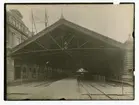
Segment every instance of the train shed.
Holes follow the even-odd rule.
[[[14,60],[14,80],[22,79],[23,80],[43,80],[47,78],[51,78],[59,76],[61,77],[65,77],[71,75],[73,75],[78,69],[82,68],[86,69],[89,73],[93,75],[97,75],[97,74],[105,76],[107,78],[109,78],[115,75],[117,75],[120,77],[123,72],[124,68],[124,55],[125,53],[123,44],[108,37],[102,35],[98,33],[87,29],[67,20],[63,18],[61,18],[56,22],[35,35],[19,45],[12,49],[11,54],[11,55]]]

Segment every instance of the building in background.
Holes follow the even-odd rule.
[[[23,18],[22,14],[17,10],[15,9],[11,9],[13,10],[6,11],[6,43],[7,59],[7,68],[8,72],[7,73],[8,81],[12,81],[13,77],[14,69],[13,64],[14,66],[14,63],[12,59],[9,55],[10,52],[12,48],[13,48],[23,42],[27,39],[32,36],[32,34],[29,30],[27,26],[26,26],[22,20]]]
[[[7,19],[6,20],[6,32],[7,30],[6,34],[6,38],[7,46],[8,48],[12,48],[21,43],[22,42],[23,42],[30,37],[32,33],[30,32],[28,28],[24,23],[22,20],[23,18],[22,14],[17,10],[13,9],[11,10],[6,12]]]
[[[133,58],[134,60],[133,47],[133,43],[134,45],[133,41],[133,37],[130,35],[126,42],[124,43],[125,47],[125,51],[124,64],[124,71],[123,80],[129,82],[133,83],[133,75],[134,69],[133,62],[134,64],[133,60],[134,62]]]

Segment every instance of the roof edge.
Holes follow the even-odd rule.
[[[73,28],[77,29],[86,34],[92,36],[92,34],[94,34],[94,33],[98,35],[93,35],[93,37],[94,37],[100,40],[113,45],[120,48],[123,48],[123,43],[117,41],[113,39],[103,35],[96,32],[83,27],[67,20],[64,18],[60,18],[60,19],[48,27],[47,27],[41,31],[37,33],[37,34],[32,37],[31,37],[22,43],[21,43],[12,49],[12,53],[13,53],[27,45],[41,37],[49,32],[53,30],[59,26],[63,24]]]

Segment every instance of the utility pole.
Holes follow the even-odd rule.
[[[32,9],[31,11],[32,15],[32,36],[33,34],[33,24],[36,32],[37,34],[37,30],[34,18]]]
[[[48,25],[48,18],[47,13],[45,8],[45,20],[44,18],[45,25],[45,29]]]
[[[32,29],[32,37],[33,35],[33,12],[31,8],[31,17]]]

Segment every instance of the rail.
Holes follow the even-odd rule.
[[[91,84],[87,84],[92,87],[101,93],[103,93],[100,95],[103,95],[112,100],[114,99],[112,98],[107,94],[93,85]],[[92,94],[84,87],[83,82],[80,81],[82,80],[78,80],[78,85],[82,86],[87,93],[86,95],[88,95],[90,99],[94,99],[92,97]],[[99,94],[98,93],[98,95],[99,95]]]

